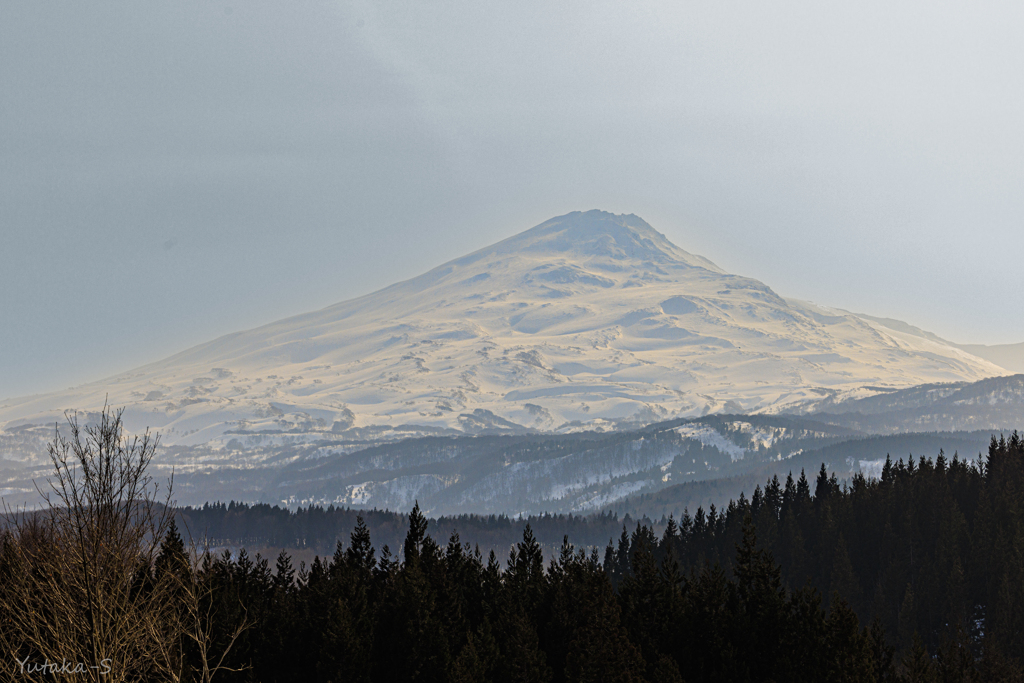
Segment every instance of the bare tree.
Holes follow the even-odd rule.
[[[231,670],[224,663],[236,640],[250,626],[244,616],[228,635],[228,641],[216,654],[212,646],[215,623],[213,587],[198,574],[199,557],[192,542],[168,567],[157,567],[160,548],[173,524],[172,476],[164,493],[147,473],[158,444],[159,436],[127,436],[122,419],[123,409],[114,411],[105,406],[96,425],[80,426],[76,414],[67,414],[67,437],[58,428],[48,450],[53,471],[46,485],[37,488],[44,502],[40,511],[4,509],[5,528],[0,532],[0,654],[6,658],[0,667],[0,680],[25,680],[25,675],[111,682],[196,679],[208,683],[218,671]]]
[[[226,643],[218,650],[214,645],[217,616],[213,586],[209,580],[209,571],[201,572],[200,567],[209,567],[211,557],[208,546],[204,542],[201,553],[194,542],[190,541],[189,547],[179,555],[170,555],[167,563],[158,574],[161,579],[169,582],[172,600],[176,607],[166,620],[150,623],[154,630],[153,641],[157,643],[161,666],[171,681],[197,680],[203,683],[211,683],[218,672],[236,672],[245,669],[230,666],[226,663],[228,656],[239,638],[251,625],[247,617],[245,606],[241,604],[242,618],[226,635]],[[185,652],[193,653],[190,663]]]
[[[76,415],[67,414],[67,437],[58,430],[48,449],[53,472],[46,486],[38,488],[45,505],[37,512],[5,510],[8,531],[4,545],[4,628],[0,630],[0,642],[7,660],[2,664],[21,672],[75,673],[78,680],[115,681],[161,678],[153,625],[169,621],[168,583],[155,582],[151,569],[170,518],[171,481],[163,495],[147,473],[159,440],[147,431],[140,437],[125,434],[121,411],[104,407],[97,425],[80,426]]]

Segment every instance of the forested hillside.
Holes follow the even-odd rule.
[[[822,465],[816,477],[776,477],[723,507],[626,525],[609,513],[592,517],[542,516],[533,519],[547,537],[562,528],[562,543],[549,560],[530,522],[498,517],[445,518],[436,522],[456,529],[445,542],[437,540],[417,505],[408,516],[370,511],[378,538],[355,511],[211,505],[184,514],[220,540],[268,538],[316,548],[347,518],[354,528],[330,553],[305,565],[282,551],[273,559],[239,548],[208,552],[183,538],[146,471],[156,442],[124,440],[119,413],[105,414],[98,426],[57,438],[51,448],[56,496],[42,512],[8,517],[0,538],[0,643],[10,662],[32,662],[32,672],[64,660],[110,669],[111,680],[343,681],[1021,681],[1024,648],[1024,441],[1018,434],[992,441],[986,456],[975,461],[944,457],[886,461],[877,480],[858,475],[842,486]],[[520,538],[507,552],[485,552],[459,537],[459,527],[499,547],[513,530]],[[616,529],[618,542],[579,548],[573,539],[609,535]]]
[[[945,458],[887,462],[878,481],[857,477],[845,488],[822,469],[814,483],[803,476],[769,482],[720,511],[712,509],[670,520],[659,537],[646,523],[622,530],[617,544],[600,553],[575,549],[567,537],[559,556],[545,566],[541,548],[529,526],[507,559],[475,552],[454,534],[446,545],[434,542],[418,509],[412,510],[402,548],[376,550],[367,526],[359,519],[348,543],[339,543],[334,555],[297,570],[285,552],[274,563],[243,553],[205,559],[198,579],[212,584],[219,620],[228,628],[243,618],[251,625],[230,653],[246,680],[648,680],[652,681],[845,680],[1018,680],[1024,649],[1024,509],[1024,444],[1017,434],[994,442],[980,464]]]

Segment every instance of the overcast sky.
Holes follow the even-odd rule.
[[[218,336],[373,291],[566,212],[594,208],[640,215],[682,248],[705,256],[730,271],[760,279],[782,295],[907,321],[959,342],[1024,342],[1024,87],[1024,3],[915,1],[638,2],[305,2],[62,2],[10,0],[0,4],[0,397],[59,389],[137,366]]]

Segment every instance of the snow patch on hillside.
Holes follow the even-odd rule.
[[[746,450],[730,441],[712,427],[698,424],[684,425],[675,430],[682,436],[694,439],[706,446],[712,446],[729,455],[732,461],[742,460],[746,454]]]
[[[212,341],[110,379],[55,393],[8,400],[0,404],[0,429],[9,430],[26,424],[53,425],[69,409],[97,411],[106,403],[125,407],[128,428],[159,430],[166,446],[207,447],[225,452],[305,442],[395,439],[411,435],[605,430],[710,413],[775,413],[845,396],[866,395],[927,383],[975,380],[1007,372],[943,341],[834,309],[783,299],[762,282],[726,273],[706,259],[680,249],[638,217],[593,211],[557,217],[525,232],[373,294]],[[693,436],[742,459],[744,448],[703,431]],[[750,431],[751,447],[770,446],[779,435]],[[16,461],[30,456],[4,453],[0,457]]]

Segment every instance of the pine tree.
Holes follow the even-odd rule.
[[[868,631],[869,646],[871,651],[871,659],[874,669],[874,680],[880,683],[895,683],[897,676],[895,662],[895,649],[887,643],[885,633],[880,621],[876,618]]]
[[[853,611],[843,599],[836,595],[832,602],[831,610],[826,624],[828,648],[828,669],[827,680],[836,683],[874,683],[876,673],[871,640],[868,634],[860,630],[857,618]]]
[[[938,679],[935,667],[919,636],[915,632],[912,642],[912,646],[904,657],[902,662],[903,678],[909,683],[937,683]]]
[[[737,547],[735,570],[737,596],[739,601],[737,618],[740,630],[746,634],[742,657],[753,680],[780,680],[792,673],[788,664],[780,661],[785,655],[782,647],[781,636],[788,631],[786,623],[787,619],[786,592],[783,587],[780,571],[770,555],[757,548],[756,533],[750,516],[744,520],[742,544]]]
[[[832,561],[830,581],[830,593],[841,596],[844,601],[853,606],[861,606],[861,590],[847,551],[847,545],[841,532],[836,541]]]
[[[167,574],[174,574],[182,578],[189,569],[190,564],[183,540],[179,532],[173,515],[171,518],[169,526],[160,546],[160,550],[155,562],[155,571],[158,579]]]
[[[404,562],[408,565],[416,562],[419,558],[423,543],[426,537],[426,533],[428,522],[421,512],[417,500],[409,516],[409,529],[403,546],[404,552]]]

